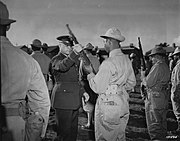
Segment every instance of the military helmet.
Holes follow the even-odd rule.
[[[0,25],[8,25],[14,22],[16,22],[16,20],[9,19],[9,12],[6,5],[4,3],[0,1]]]
[[[99,36],[105,39],[110,38],[117,40],[120,42],[123,42],[125,39],[124,35],[123,37],[122,35],[119,29],[118,29],[114,27],[109,29],[108,29],[106,33],[104,34],[106,35]]]
[[[31,45],[32,46],[40,48],[42,47],[42,44],[40,40],[38,39],[34,39]]]
[[[150,54],[148,55],[151,56],[157,54],[162,55],[166,55],[166,50],[162,49],[164,48],[160,46],[156,46],[156,47],[152,49]]]

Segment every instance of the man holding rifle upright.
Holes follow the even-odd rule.
[[[80,57],[79,53],[83,50],[81,46],[73,46],[73,41],[72,41],[70,36],[61,36],[57,38],[59,41],[59,48],[60,50],[58,54],[54,57],[53,58],[51,62],[51,73],[53,76],[55,81],[55,85],[53,89],[51,100],[52,100],[52,107],[55,108],[58,127],[58,141],[76,141],[78,130],[78,111],[80,107],[81,103],[81,97],[80,90],[81,87],[78,81],[79,81],[79,66],[80,62],[79,57]]]
[[[168,83],[170,79],[170,72],[168,67],[166,63],[165,62],[165,58],[166,52],[162,47],[158,46],[154,47],[156,48],[153,48],[150,55],[152,60],[153,65],[148,75],[145,78],[145,71],[141,71],[141,75],[142,83],[146,88],[147,92],[147,96],[145,98],[145,107],[146,121],[148,130],[151,140],[158,140],[165,141],[166,139],[167,129],[167,125],[166,116],[168,109],[168,94],[167,90],[168,86]]]

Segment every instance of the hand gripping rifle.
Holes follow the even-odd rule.
[[[146,66],[144,57],[141,43],[140,38],[139,36],[138,38],[138,42],[140,53],[140,58],[142,70],[145,71],[146,70]],[[142,99],[145,99],[147,95],[146,87],[145,87],[142,83],[140,87],[142,97],[144,98]]]
[[[83,77],[85,72],[86,76],[89,72],[86,72],[86,69],[85,71],[83,65],[81,69],[81,67],[79,68],[80,70],[80,74],[79,81],[82,87],[83,86],[85,90],[85,85],[89,84],[88,83],[87,81],[84,81]],[[83,60],[83,64],[86,66],[87,66],[91,65],[92,67],[91,63],[88,57],[87,57],[85,52],[84,51],[83,49],[80,53],[80,55]],[[75,44],[79,44],[79,43],[76,38],[72,31],[71,30],[68,23],[67,25],[66,23],[66,26],[69,32],[69,34],[74,42]],[[84,105],[85,105],[89,102],[85,102],[85,96],[82,96],[82,98],[83,104],[84,102],[83,109],[85,106]],[[94,73],[95,73],[93,66],[92,68]]]
[[[80,52],[80,55],[82,57],[85,66],[91,65],[92,66],[90,61],[89,58],[86,56],[85,52],[83,50]],[[66,24],[66,26],[69,32],[69,34],[74,42],[75,44],[79,44],[79,42],[77,40],[71,29],[70,29],[69,24]],[[94,69],[93,69],[93,72],[95,72]],[[92,67],[93,68],[93,67]]]

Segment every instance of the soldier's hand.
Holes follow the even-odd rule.
[[[90,98],[88,93],[86,92],[84,92],[83,95],[85,99],[85,101],[86,103],[89,99]]]
[[[47,86],[49,91],[52,91],[53,87],[53,82],[54,81],[51,80],[47,81]]]
[[[84,65],[83,67],[85,71],[85,72],[89,74],[93,72],[93,69],[91,65]]]
[[[143,68],[141,68],[141,78],[142,80],[145,76],[145,70],[144,72]]]
[[[83,50],[83,46],[80,44],[75,44],[77,45],[73,46],[73,50],[78,53],[79,53]]]

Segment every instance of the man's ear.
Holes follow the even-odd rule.
[[[7,25],[6,27],[6,31],[8,31],[10,29],[10,25]]]
[[[109,40],[109,44],[112,45],[113,43],[113,42],[110,38]]]

